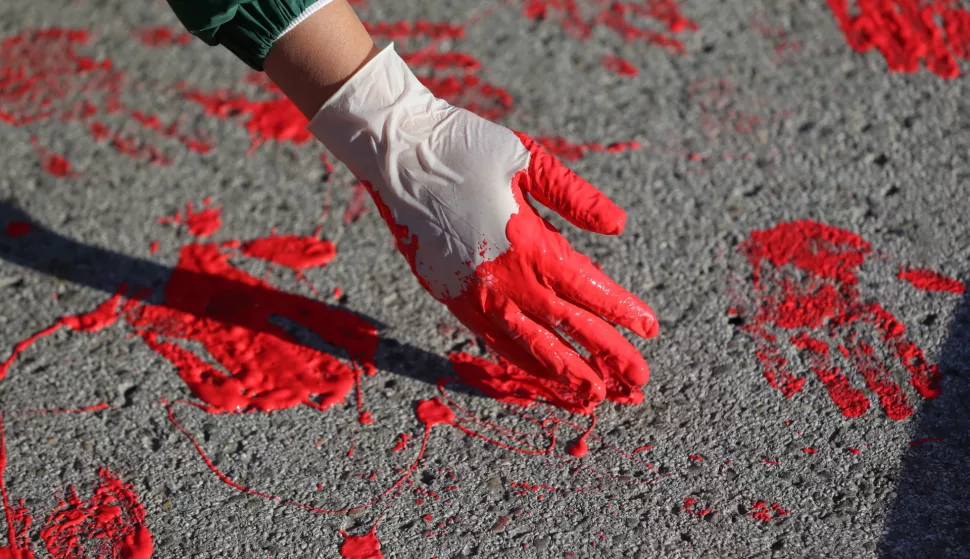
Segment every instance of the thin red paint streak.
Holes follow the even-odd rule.
[[[604,68],[620,76],[629,77],[636,77],[639,73],[639,69],[627,60],[615,55],[607,55],[602,58],[601,63]]]
[[[834,346],[862,377],[866,385],[878,398],[887,415],[893,419],[904,419],[914,412],[906,395],[892,378],[890,364],[879,357],[871,345],[859,339],[861,324],[871,324],[884,348],[910,374],[910,384],[925,398],[935,398],[939,393],[940,374],[936,365],[928,363],[921,349],[905,337],[905,326],[880,304],[861,299],[856,271],[872,250],[869,243],[853,233],[812,221],[781,223],[772,229],[754,232],[739,248],[751,264],[755,302],[750,309],[738,305],[729,312],[740,320],[740,328],[753,336],[757,344],[756,354],[768,382],[790,398],[802,389],[806,380],[794,373],[782,355],[780,342],[787,339],[800,351],[839,409],[846,417],[858,417],[868,409],[868,400],[862,392],[853,386],[832,359],[830,348]],[[776,334],[779,329],[794,332],[784,336]]]
[[[556,14],[563,29],[569,34],[584,40],[590,37],[594,28],[600,26],[606,27],[628,42],[642,41],[661,46],[682,55],[686,50],[682,42],[674,37],[675,34],[699,29],[698,25],[683,15],[675,0],[645,0],[639,1],[597,0],[580,5],[576,0],[523,0],[524,16],[534,20],[544,20]],[[664,31],[643,27],[643,21],[638,18],[661,25]]]
[[[90,42],[90,34],[84,30],[50,28],[23,31],[0,42],[0,121],[18,127],[55,119],[67,123],[76,122],[82,124],[96,141],[106,141],[119,152],[135,159],[163,165],[172,162],[157,146],[148,144],[105,123],[102,119],[129,116],[132,124],[141,124],[137,111],[130,110],[121,100],[121,92],[127,84],[124,73],[114,69],[111,59],[98,59],[80,54],[77,50]],[[182,133],[175,124],[158,130],[163,137],[176,138],[191,149],[202,152],[208,151],[207,142],[197,137]],[[51,171],[57,173],[64,169],[64,163],[55,159]],[[143,125],[142,130],[153,129]]]
[[[970,12],[949,0],[857,0],[855,13],[850,13],[849,0],[826,0],[849,46],[860,53],[875,49],[883,56],[891,72],[911,73],[917,72],[922,64],[942,78],[951,79],[960,76],[960,69],[956,59],[970,59]]]
[[[560,137],[545,137],[541,136],[534,139],[546,150],[564,161],[574,161],[584,158],[589,152],[604,153],[617,153],[632,150],[638,150],[643,147],[637,141],[621,142],[604,145],[594,142],[576,143]]]
[[[152,26],[138,29],[132,32],[132,36],[145,46],[154,47],[168,47],[186,45],[191,42],[192,36],[187,32],[180,30],[173,30],[172,28],[164,26]]]
[[[366,187],[358,182],[355,186],[353,192],[343,215],[343,220],[344,224],[350,224],[356,222],[366,213],[369,208],[368,203],[369,198]]]
[[[922,445],[927,443],[934,442],[939,442],[945,440],[941,437],[925,437],[909,442],[909,446],[913,447]]]
[[[958,280],[946,276],[934,271],[923,269],[914,269],[910,270],[901,270],[897,277],[908,282],[916,288],[921,290],[937,292],[946,292],[956,294],[963,294],[966,288],[964,284]]]
[[[181,211],[176,212],[173,216],[160,218],[156,219],[159,224],[166,224],[170,223],[179,224],[185,224],[188,228],[190,233],[197,237],[208,237],[215,233],[222,225],[221,218],[222,207],[210,207],[211,200],[207,197],[204,202],[203,209],[195,212],[192,202],[187,202],[184,216]]]

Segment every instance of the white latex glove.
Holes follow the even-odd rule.
[[[625,213],[597,189],[571,172],[530,138],[493,123],[436,97],[419,81],[390,45],[364,66],[317,112],[308,129],[366,185],[421,284],[500,355],[529,373],[561,383],[576,411],[589,411],[607,396],[616,401],[635,403],[643,399],[639,387],[646,383],[650,372],[640,353],[608,322],[622,325],[647,338],[658,334],[658,325],[651,309],[596,268],[587,257],[575,251],[553,226],[537,214],[525,195],[549,207],[580,228],[603,234],[620,234],[625,222]],[[557,330],[585,347],[591,356],[583,358]]]

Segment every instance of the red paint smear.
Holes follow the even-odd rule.
[[[27,338],[17,343],[8,359],[0,365],[0,380],[4,379],[10,367],[20,354],[41,338],[51,335],[62,327],[66,327],[74,331],[90,333],[95,333],[114,324],[119,318],[117,309],[126,286],[121,285],[117,293],[94,310],[88,313],[78,315],[62,317],[50,326],[39,331]]]
[[[5,227],[4,231],[7,236],[11,238],[18,238],[23,237],[29,234],[31,230],[31,226],[30,223],[23,221],[11,221]]]
[[[667,48],[674,52],[684,54],[684,45],[671,34],[698,30],[697,24],[683,16],[675,0],[654,0],[636,1],[598,0],[592,2],[595,13],[590,13],[586,6],[580,7],[575,0],[524,0],[524,15],[535,20],[543,20],[555,13],[559,16],[561,25],[567,33],[584,40],[590,37],[594,27],[604,26],[614,32],[626,41],[643,41]],[[670,34],[638,26],[637,17],[644,17],[662,25]]]
[[[850,14],[848,0],[828,0],[828,4],[850,47],[861,53],[875,49],[884,57],[890,72],[912,73],[918,71],[921,63],[934,73],[943,78],[950,79],[958,77],[961,73],[956,58],[970,59],[970,13],[949,0],[857,0],[855,14]]]
[[[637,454],[637,453],[649,451],[653,449],[653,445],[647,445],[636,448],[633,452],[633,454]]]
[[[910,442],[908,446],[914,447],[919,446],[926,443],[935,442],[939,442],[945,440],[941,437],[925,437]]]
[[[138,29],[132,32],[132,36],[145,46],[154,47],[170,47],[178,45],[186,45],[191,41],[192,37],[189,33],[182,31],[176,31],[171,28],[163,26],[155,26]]]
[[[272,235],[268,237],[253,240],[242,244],[239,250],[248,256],[272,262],[292,269],[296,271],[302,271],[310,268],[327,266],[336,255],[335,245],[330,241],[292,235]]]
[[[394,447],[392,449],[393,452],[398,452],[406,449],[407,445],[410,435],[406,433],[400,433],[398,437]]]
[[[172,216],[157,219],[157,223],[164,224],[173,223],[187,225],[190,233],[195,236],[202,238],[210,236],[216,232],[222,225],[221,218],[222,207],[210,207],[210,200],[207,198],[204,203],[203,209],[196,213],[191,202],[186,203],[186,210],[184,216],[181,211]]]
[[[947,292],[957,294],[963,294],[965,291],[965,285],[958,280],[930,270],[922,269],[900,271],[897,277],[906,281],[918,289],[927,291],[942,292]]]
[[[366,187],[359,182],[355,187],[351,198],[343,214],[343,223],[350,224],[359,220],[368,210],[368,197]]]
[[[753,311],[735,307],[731,313],[743,318],[741,328],[757,340],[756,356],[762,364],[764,377],[786,397],[792,397],[804,387],[805,379],[797,376],[782,355],[779,341],[787,338],[802,354],[817,377],[828,390],[831,399],[846,417],[860,417],[868,408],[868,400],[832,362],[830,347],[836,347],[861,375],[866,385],[878,398],[888,417],[899,420],[909,417],[913,410],[901,388],[892,378],[890,364],[877,357],[874,347],[858,339],[856,327],[866,322],[874,327],[883,345],[909,373],[911,385],[926,399],[939,396],[940,374],[936,366],[927,362],[921,349],[904,336],[905,326],[878,303],[861,300],[856,271],[872,250],[870,244],[856,234],[812,221],[781,223],[770,230],[756,231],[738,247],[752,265],[755,302]],[[786,336],[773,334],[776,328],[795,332]]]
[[[617,153],[630,150],[639,150],[642,146],[636,141],[612,143],[606,146],[594,142],[580,143],[575,143],[560,137],[536,137],[535,140],[545,149],[559,158],[564,161],[575,161],[581,159],[586,156],[589,152],[607,153]]]
[[[854,455],[858,455],[861,454],[861,450],[860,450],[856,448],[850,447],[851,448],[847,448],[847,452],[848,452]]]
[[[100,479],[90,499],[82,501],[72,486],[68,488],[66,497],[48,517],[41,534],[48,552],[54,557],[82,559],[89,556],[87,550],[94,550],[98,559],[148,559],[153,553],[153,539],[145,523],[145,512],[131,484],[124,483],[109,470],[102,468],[99,472]]]
[[[344,537],[344,541],[339,550],[340,556],[344,559],[384,559],[380,551],[381,547],[381,543],[377,538],[375,532],[376,524],[368,533],[362,536],[351,536],[343,531],[339,531],[340,535]]]
[[[752,511],[747,515],[762,522],[767,522],[784,517],[790,514],[790,511],[784,509],[777,503],[770,504],[765,501],[758,500],[752,503]]]
[[[608,70],[618,75],[628,77],[635,77],[639,74],[639,70],[630,62],[620,57],[613,55],[606,55],[601,61],[602,66]]]
[[[806,447],[801,449],[803,453],[809,454],[813,454],[817,453],[817,449],[809,447]]]

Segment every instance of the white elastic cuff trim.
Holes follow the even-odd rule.
[[[318,0],[310,5],[279,34],[274,41],[274,42],[278,40],[317,11],[331,3],[333,0]]]

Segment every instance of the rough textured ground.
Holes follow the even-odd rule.
[[[527,557],[966,557],[970,551],[970,296],[958,287],[970,278],[970,201],[965,76],[946,80],[918,60],[913,72],[893,72],[880,52],[854,52],[825,1],[680,0],[668,3],[697,26],[662,18],[660,12],[619,14],[625,22],[682,41],[682,49],[645,40],[626,41],[593,0],[575,1],[589,34],[553,7],[537,20],[524,10],[537,2],[357,2],[368,23],[425,20],[464,25],[464,36],[436,40],[426,52],[463,52],[481,65],[415,63],[423,76],[477,76],[441,94],[530,134],[573,142],[567,163],[630,212],[626,233],[610,240],[562,228],[575,245],[654,307],[663,324],[660,338],[637,342],[653,372],[641,405],[603,404],[584,459],[565,452],[591,420],[542,406],[518,407],[441,380],[455,376],[447,354],[482,350],[414,281],[378,216],[340,164],[327,173],[320,146],[297,135],[302,126],[274,92],[224,51],[183,39],[164,2],[10,0],[0,4],[0,116],[0,360],[19,342],[63,317],[93,311],[125,283],[131,304],[173,305],[164,288],[186,245],[320,231],[338,250],[331,264],[305,269],[305,282],[293,270],[234,253],[229,263],[271,287],[354,313],[380,328],[375,375],[361,379],[361,409],[354,394],[324,412],[301,404],[270,413],[217,414],[183,403],[171,407],[184,433],[170,420],[165,401],[198,402],[171,361],[152,349],[126,317],[93,333],[64,327],[24,350],[0,384],[6,460],[0,557],[19,557],[29,546],[37,557],[95,557],[98,544],[120,558],[126,534],[143,525],[151,532],[155,557],[337,557],[345,536],[376,535],[387,558]],[[101,467],[113,472],[137,494],[115,536],[80,529],[78,555],[49,546],[46,527],[65,525],[51,514],[74,486],[81,502],[90,498]],[[157,221],[207,197],[221,210],[221,228],[202,240],[185,225]],[[416,403],[435,397],[446,398],[460,425],[493,443],[444,423],[429,429],[424,456]],[[870,403],[865,413],[842,413],[822,382],[836,374]],[[251,299],[227,287],[228,296],[188,312],[228,323]],[[928,400],[908,380],[922,350],[926,375],[939,365],[939,396]],[[290,318],[278,322],[313,351],[347,357],[347,349],[309,334]],[[774,230],[777,253],[753,276],[752,232]],[[941,290],[920,289],[898,273],[926,269],[954,279]],[[35,519],[18,543],[9,541],[20,499]],[[280,499],[244,493],[213,474],[187,434],[233,482]],[[906,327],[903,333],[874,319],[874,302]],[[380,501],[347,514],[319,513],[294,504],[339,510],[369,503],[390,489]],[[398,50],[416,51],[432,39],[398,36]],[[175,341],[204,361],[215,363],[198,341]],[[603,57],[619,56],[639,71],[608,69]],[[283,127],[260,127],[256,105]],[[586,144],[639,143],[610,153]],[[799,331],[830,348],[812,352]],[[835,296],[820,304],[819,285],[831,285]],[[198,102],[222,89],[223,105]],[[412,436],[402,450],[393,450],[401,432]],[[83,37],[37,29],[87,30]],[[505,103],[484,83],[509,93]]]

